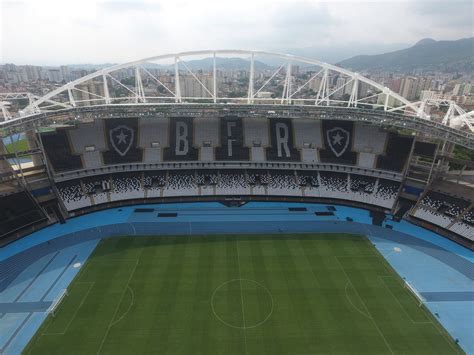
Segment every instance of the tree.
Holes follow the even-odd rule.
[[[474,151],[460,146],[455,146],[455,147],[453,151],[454,158],[462,160],[473,161],[474,161]],[[450,164],[450,170],[457,170],[462,168],[462,166],[457,164],[452,163],[454,164]]]
[[[122,84],[126,86],[134,86],[135,84],[135,77],[127,77],[129,78],[125,78],[120,81],[121,83]]]

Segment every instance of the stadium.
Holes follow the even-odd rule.
[[[262,354],[397,353],[430,354],[473,353],[474,281],[474,162],[454,157],[454,149],[474,150],[474,115],[449,102],[412,102],[358,73],[312,59],[283,54],[240,50],[218,50],[167,54],[105,68],[59,87],[40,98],[27,93],[1,94],[3,116],[0,173],[0,354],[65,354],[147,354]],[[241,90],[234,92],[221,74],[223,61],[239,58],[249,69],[234,71]],[[11,115],[5,102],[24,102],[19,112]],[[192,62],[205,59],[208,67],[196,69]],[[439,119],[429,113],[434,106],[445,114]],[[272,70],[262,69],[262,62],[273,63]],[[156,67],[167,74],[157,76]]]

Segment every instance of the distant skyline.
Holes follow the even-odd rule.
[[[85,0],[78,1],[62,0],[0,0],[0,63],[43,65],[118,63],[170,52],[204,49],[256,49],[309,54],[315,58],[329,61],[340,60],[356,54],[375,54],[407,47],[426,37],[442,40],[453,40],[474,36],[474,6],[471,0],[407,0],[349,1],[345,0],[319,1],[283,1],[257,0],[222,1],[212,0],[190,1],[147,1],[143,0],[107,1]]]

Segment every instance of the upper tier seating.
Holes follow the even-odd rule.
[[[324,149],[319,150],[319,154],[321,162],[328,163],[350,165],[355,165],[357,162],[357,153],[353,151],[354,131],[354,123],[349,121],[340,122],[338,121],[322,121],[322,131],[324,143]]]
[[[159,119],[155,117],[150,118],[141,118],[139,121],[139,147],[143,149],[143,162],[148,163],[155,163],[162,160],[162,152],[163,148],[169,145],[169,137],[168,133],[169,127],[169,119]]]
[[[103,165],[101,153],[98,151],[93,151],[89,152],[84,152],[82,156],[83,158],[84,164],[84,168],[89,169],[94,169],[102,167]]]
[[[169,128],[169,119],[159,119],[155,117],[149,117],[147,118],[140,118],[139,123],[139,147],[144,149],[152,147],[152,143],[159,143],[159,147],[164,147],[168,146],[169,142],[168,132]]]
[[[23,191],[13,194],[0,197],[0,238],[8,235],[23,228],[46,219],[46,217],[42,211],[32,199],[28,193]]]
[[[378,158],[376,168],[384,170],[389,170],[398,172],[402,172],[407,162],[410,152],[413,140],[413,137],[400,136],[390,132],[386,148],[385,155],[380,155]]]
[[[107,144],[107,150],[102,153],[102,158],[105,165],[112,165],[137,162],[143,162],[143,149],[139,148],[138,143],[139,136],[138,123],[137,119],[129,118],[131,119],[111,119],[105,120],[104,127],[105,133],[105,137]]]
[[[68,138],[67,131],[63,129],[53,132],[41,133],[41,139],[48,159],[51,164],[54,171],[59,172],[74,170],[78,170],[83,168],[81,157],[72,153]]]
[[[360,168],[361,167],[372,169],[375,167],[375,161],[377,157],[377,155],[371,153],[367,153],[361,152],[359,153],[358,154],[358,160],[357,164]]]
[[[355,124],[354,145],[353,150],[359,152],[378,154],[383,154],[387,137],[387,133],[383,131],[378,127],[361,124]]]
[[[213,118],[203,117],[195,120],[194,125],[194,143],[196,147],[210,146],[215,147],[219,145],[219,122],[217,118]]]
[[[394,133],[388,133],[377,127],[348,121],[321,121],[298,118],[290,119],[242,118],[238,117],[206,118],[193,118],[189,117],[173,118],[148,117],[146,118],[113,118],[86,123],[80,123],[75,127],[42,134],[45,148],[54,172],[61,180],[71,175],[70,171],[86,169],[91,173],[113,173],[115,169],[121,169],[121,164],[127,168],[135,164],[143,165],[143,170],[149,169],[150,164],[160,164],[155,167],[160,168],[162,163],[192,163],[211,168],[215,161],[215,169],[222,166],[221,162],[239,161],[250,161],[254,164],[264,162],[267,166],[251,165],[250,168],[275,168],[274,162],[284,163],[293,162],[301,166],[295,169],[306,169],[305,164],[331,164],[355,166],[368,169],[377,169],[402,172],[409,154],[412,137],[400,136]],[[418,143],[418,150],[425,152],[432,146],[428,143]]]
[[[104,138],[105,134],[102,120],[98,120],[91,123],[86,123],[80,124],[74,129],[69,130],[69,135],[74,152],[79,153],[85,152],[86,147],[90,146],[94,147],[96,151],[102,151],[106,150],[106,142]]]
[[[435,156],[437,147],[436,144],[426,142],[422,142],[417,141],[415,144],[414,150],[414,154],[420,156],[433,158]]]
[[[295,142],[294,140],[295,147],[300,148],[307,148],[318,149],[322,148],[323,144],[321,137],[321,122],[313,120],[301,119],[294,119],[293,124],[295,136]]]
[[[257,145],[265,147],[270,145],[269,132],[269,123],[267,119],[257,118],[248,118],[244,120],[244,133],[245,131],[244,140],[245,146],[250,147]]]

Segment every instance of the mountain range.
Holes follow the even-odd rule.
[[[216,66],[218,70],[249,70],[250,66],[250,61],[242,58],[238,58],[234,57],[230,58],[218,58],[216,60]],[[212,70],[213,64],[213,58],[204,58],[202,59],[190,60],[185,61],[186,66],[192,71],[205,70]],[[115,65],[116,64],[73,64],[68,66],[73,69],[78,69],[97,70]],[[174,64],[167,64],[147,63],[142,66],[149,69],[151,68],[174,71]],[[262,70],[271,69],[272,65],[269,63],[267,64],[257,60],[254,61],[254,66],[256,70]],[[184,71],[185,66],[180,63],[180,69]]]
[[[250,60],[234,57],[226,58],[216,57],[216,68],[223,70],[249,70],[250,66]],[[202,59],[190,60],[185,62],[187,67],[192,71],[201,70],[212,70],[213,66],[213,58],[204,58]],[[255,59],[254,64],[254,68],[257,70],[263,70],[270,69],[273,67]],[[164,66],[158,65],[155,67],[165,69],[174,70],[174,65]],[[184,65],[181,64],[179,68],[184,69]]]
[[[397,72],[428,71],[457,72],[474,72],[474,37],[450,41],[439,41],[429,38],[422,39],[414,45],[404,49],[408,45],[398,44],[383,46],[377,46],[371,49],[366,47],[350,48],[342,48],[338,47],[328,48],[311,47],[276,51],[321,60],[330,63],[335,63],[340,66],[355,71],[375,70]],[[242,58],[216,58],[217,69],[228,70],[249,70],[250,61]],[[282,59],[268,57],[255,60],[254,65],[256,70],[272,69],[281,65]],[[213,65],[213,58],[205,58],[187,61],[186,65],[193,71],[211,69]],[[110,64],[69,65],[74,68],[98,69],[112,65]],[[361,52],[373,53],[384,49],[388,51],[381,54],[368,54],[352,56],[348,59],[341,60],[345,54]],[[149,63],[145,67],[174,70],[174,66]],[[184,69],[183,65],[179,66]]]
[[[377,55],[359,55],[339,62],[338,65],[352,70],[359,71],[367,70],[396,71],[404,72],[417,70],[426,71],[461,72],[474,72],[474,37],[452,41],[438,41],[427,38],[420,41],[411,47],[404,49]]]

